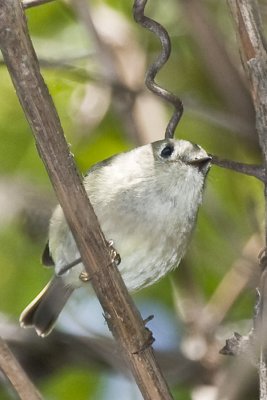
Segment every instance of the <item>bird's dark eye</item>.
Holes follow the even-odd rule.
[[[161,157],[166,158],[170,157],[172,154],[174,150],[174,147],[171,145],[169,144],[165,146],[161,152]]]

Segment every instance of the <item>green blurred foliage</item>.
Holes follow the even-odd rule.
[[[188,264],[193,272],[195,281],[207,301],[233,263],[240,255],[244,244],[255,231],[255,220],[260,227],[264,210],[261,184],[256,179],[214,167],[209,175],[203,207],[200,212],[196,231],[185,261],[176,272],[178,285],[184,268]],[[60,116],[67,140],[82,173],[96,162],[135,146],[124,130],[122,122],[110,104],[102,119],[93,127],[82,125],[74,111],[73,103],[78,90],[84,91],[86,85],[94,81],[93,71],[87,71],[87,63],[82,59],[71,69],[41,65],[43,74]],[[26,230],[23,215],[28,205],[24,205],[20,215],[0,227],[0,261],[1,269],[0,292],[0,310],[14,319],[17,323],[20,312],[49,279],[52,271],[43,269],[40,264],[40,255],[46,240],[45,232],[36,239]],[[150,2],[147,12],[165,24],[172,36],[173,50],[170,61],[159,75],[158,82],[177,93],[195,96],[205,107],[224,111],[226,107],[211,81],[195,42],[189,34],[190,29],[177,3],[171,0],[167,7],[167,2]],[[38,156],[33,138],[18,101],[5,66],[0,67],[0,181],[7,178],[10,183],[20,180],[29,182],[36,190],[45,191],[50,200],[52,191],[46,172]],[[88,55],[89,62],[95,51],[93,42],[82,25],[77,20],[75,13],[67,3],[56,1],[27,11],[27,20],[34,45],[40,60],[57,61]],[[180,137],[199,143],[210,152],[225,158],[254,163],[259,162],[259,154],[248,140],[206,120],[185,109],[185,114],[177,132]],[[67,367],[40,385],[46,399],[95,399],[101,385],[101,372],[75,369]],[[130,25],[139,43],[149,60],[153,59],[159,48],[159,43],[151,34],[136,26],[131,17],[131,4],[127,2],[107,0],[102,2],[120,13]],[[226,9],[220,2],[207,1],[207,6],[214,23],[218,25],[222,38],[227,38],[228,51],[234,48],[235,41]],[[227,316],[227,320],[236,321],[251,318],[255,292],[250,290],[243,292]],[[159,300],[173,311],[173,299],[169,279],[165,279],[158,284],[143,291],[138,297]],[[173,394],[180,399],[190,399],[188,390],[178,387]],[[1,388],[0,396],[3,400],[12,398]],[[91,7],[99,5],[99,1],[93,1]],[[165,108],[169,116],[170,110]],[[24,196],[22,190],[19,195]]]
[[[80,400],[98,398],[96,397],[91,397],[94,392],[97,397],[97,393],[100,382],[100,375],[91,371],[89,375],[87,371],[80,369],[74,369],[70,367],[60,371],[59,373],[54,375],[47,383],[42,385],[42,392],[45,397],[54,400],[70,400],[74,399]]]

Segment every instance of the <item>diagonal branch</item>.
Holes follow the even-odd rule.
[[[153,351],[148,340],[150,337],[139,313],[129,295],[115,264],[111,261],[109,249],[75,166],[74,160],[67,145],[57,112],[40,72],[36,55],[28,33],[26,20],[20,0],[0,0],[0,47],[21,104],[34,135],[38,152],[46,168],[70,228],[74,237],[86,270],[92,278],[92,285],[104,310],[107,323],[118,343],[129,365],[144,398],[156,400],[164,399],[168,400],[172,398],[166,383],[155,360]]]
[[[14,356],[5,342],[1,337],[0,339],[0,369],[8,379],[18,395],[21,400],[41,400],[42,398],[40,394],[34,386]]]
[[[240,46],[242,62],[250,83],[250,88],[256,115],[256,126],[263,157],[263,161],[266,177],[267,165],[267,64],[266,43],[263,34],[257,1],[255,0],[228,0],[229,5],[234,19]],[[262,271],[259,288],[259,303],[257,309],[256,321],[255,326],[258,344],[260,351],[259,362],[260,394],[260,400],[267,400],[267,343],[266,339],[267,325],[267,270],[266,255],[264,254],[261,260]],[[265,202],[265,247],[267,243],[267,185],[265,176],[265,186],[264,190]]]

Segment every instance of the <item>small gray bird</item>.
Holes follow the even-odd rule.
[[[132,292],[153,284],[177,266],[184,255],[195,224],[198,210],[201,203],[205,179],[210,167],[211,157],[198,145],[182,140],[165,139],[136,148],[128,152],[118,154],[93,166],[83,180],[85,187],[106,238],[111,239],[121,258],[119,269],[127,288]],[[20,323],[23,327],[33,326],[38,334],[43,337],[50,333],[58,316],[73,290],[87,284],[83,265],[80,261],[80,256],[71,232],[67,224],[61,207],[57,206],[50,221],[49,240],[43,254],[43,264],[54,265],[55,275],[49,283],[21,314]],[[70,264],[75,265],[69,269]]]

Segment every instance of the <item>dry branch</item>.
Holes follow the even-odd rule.
[[[85,191],[64,137],[63,131],[56,110],[40,72],[36,55],[29,36],[21,2],[17,0],[0,0],[0,47],[18,96],[35,138],[38,151],[45,165],[66,218],[77,244],[86,270],[92,278],[92,284],[103,308],[108,326],[117,340],[145,399],[159,400],[172,398],[168,388],[154,357],[152,348],[148,346],[148,334],[141,317],[132,300],[115,265],[111,261],[108,247]]]
[[[256,0],[228,0],[229,5],[235,22],[235,26],[240,45],[242,62],[250,83],[250,88],[256,115],[256,127],[262,152],[264,166],[266,176],[267,166],[267,64],[266,43],[264,39],[258,5]],[[266,255],[261,263],[262,271],[259,293],[260,297],[256,318],[256,324],[255,326],[260,349],[259,375],[260,381],[260,400],[267,400],[267,361],[266,357],[267,343],[266,339],[267,325],[267,305],[266,301],[267,291],[267,283],[266,276],[267,270]],[[267,242],[267,185],[265,182],[265,188],[264,192],[265,200],[265,247]]]
[[[7,345],[4,340],[0,337],[0,368],[4,374],[10,382],[13,387],[21,400],[41,400],[42,398],[40,394],[29,379],[22,368],[9,349]]]

